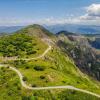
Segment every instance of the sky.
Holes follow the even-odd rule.
[[[60,24],[67,24],[65,23],[72,24],[81,24],[88,25],[86,24],[93,25],[100,25],[100,0],[0,0],[0,26],[13,26],[33,24],[35,23],[38,24],[45,24],[49,25]]]

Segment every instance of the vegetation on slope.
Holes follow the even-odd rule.
[[[19,78],[16,73],[8,69],[2,68],[0,68],[0,100],[21,100],[21,96],[20,98],[21,92],[21,87],[20,83]]]
[[[55,50],[55,48],[53,49],[49,52],[48,53],[44,58],[35,60],[31,60],[27,62],[27,61],[22,60],[18,60],[11,62],[9,62],[11,65],[15,67],[24,75],[26,84],[27,84],[33,87],[48,86],[71,85],[76,87],[81,88],[98,93],[100,93],[99,88],[100,90],[100,86],[98,82],[94,81],[88,77],[84,74],[79,71],[72,60],[66,55],[58,49],[56,48]]]
[[[42,38],[45,37],[50,37],[54,36],[54,35],[42,26],[37,24],[32,24],[34,25],[30,25],[16,32],[18,33],[22,33],[20,32],[24,33],[28,34],[27,33],[31,36],[42,37]]]
[[[6,36],[0,37],[0,55],[6,57],[15,57],[13,56],[21,57],[25,57],[23,56],[27,57],[30,56],[34,55],[33,56],[37,54],[40,55],[38,54],[44,51],[44,48],[45,50],[47,46],[45,45],[42,46],[42,44],[43,42],[38,39],[34,37],[34,38],[28,35],[28,34],[21,33],[19,34],[14,34]]]
[[[75,65],[73,60],[72,59],[68,57],[67,53],[59,49],[56,45],[52,45],[52,50],[47,53],[43,58],[35,60],[26,61],[22,60],[18,60],[6,62],[7,63],[14,67],[15,67],[21,72],[24,77],[23,79],[27,85],[34,87],[46,86],[69,85],[70,85],[87,90],[92,91],[99,94],[100,92],[100,87],[99,82],[96,81],[91,79],[86,75],[79,71]],[[63,97],[63,100],[67,100],[65,99],[71,100],[78,98],[78,100],[84,100],[86,99],[97,100],[99,99],[95,97],[90,95],[74,91],[60,89],[54,90],[50,90],[34,91],[25,89],[21,87],[18,76],[13,72],[7,69],[2,69],[1,67],[0,72],[0,89],[3,91],[0,91],[0,98],[2,100],[6,98],[8,98],[8,100],[35,100],[33,99],[40,100],[61,100]],[[48,32],[45,34],[44,30],[42,30],[40,26],[36,25],[37,26],[32,25],[19,31],[16,33],[9,36],[5,36],[0,39],[0,46],[1,46],[5,47],[2,49],[1,47],[1,53],[0,51],[1,56],[6,56],[10,57],[17,56],[21,58],[23,58],[30,57],[30,58],[41,55],[45,50],[47,47],[47,45],[39,39],[41,38],[42,39],[49,37]],[[10,96],[8,95],[11,88],[14,89]],[[29,52],[31,48],[32,51],[36,51],[37,52],[30,54]],[[5,85],[4,83],[6,83],[10,85],[9,87],[5,87]],[[10,46],[11,44],[14,49],[11,49],[11,46],[8,50],[9,44]],[[15,84],[16,85],[13,84],[17,82],[17,85]],[[3,51],[3,49],[7,49],[6,50]],[[1,95],[1,92],[2,93],[4,94]],[[80,51],[76,52],[79,53],[79,52]]]
[[[20,83],[19,78],[16,73],[12,71],[7,68],[0,68],[0,100],[91,100],[89,99],[94,100],[99,100],[99,98],[83,93],[82,93],[75,91],[62,89],[50,90],[37,90],[39,91],[33,90],[35,91],[29,90],[22,88]]]
[[[62,35],[64,36],[59,35],[61,36],[59,40],[58,38],[57,44],[61,50],[70,56],[75,62],[75,63],[80,70],[93,77],[97,79],[98,80],[100,80],[100,55],[99,57],[100,53],[100,52],[96,53],[96,52],[89,44],[88,39],[82,36],[71,36],[71,38],[68,36]],[[64,40],[62,39],[66,37],[68,40],[64,39]]]
[[[0,38],[0,53],[4,56],[9,56],[7,57],[15,56],[19,56],[24,54],[28,54],[26,55],[31,54],[33,54],[37,52],[33,50],[32,38],[25,34],[13,34],[15,35],[11,35],[3,37]]]

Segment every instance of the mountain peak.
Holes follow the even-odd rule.
[[[35,24],[31,25],[30,25],[24,28],[17,32],[18,33],[23,33],[21,32],[26,33],[33,36],[44,37],[44,36],[48,37],[46,36],[50,36],[54,35],[41,25]]]
[[[45,28],[41,25],[37,24],[33,24],[28,26],[27,27],[31,28],[29,27],[34,28],[34,27],[37,28]]]

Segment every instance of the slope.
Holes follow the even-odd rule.
[[[0,63],[4,63],[8,64],[13,67],[20,71],[23,76],[23,81],[28,85],[32,87],[36,87],[53,86],[60,86],[58,85],[64,86],[69,85],[82,89],[88,90],[99,94],[100,92],[100,87],[99,82],[96,81],[90,78],[86,75],[79,71],[75,65],[73,60],[66,54],[60,50],[55,43],[54,40],[54,38],[56,42],[55,36],[52,35],[52,37],[44,33],[43,32],[40,28],[36,28],[35,32],[34,31],[34,26],[30,34],[30,31],[25,28],[24,30],[27,30],[26,33],[23,32],[23,30],[12,35],[17,35],[15,34],[19,35],[15,37],[15,39],[19,39],[20,35],[18,34],[26,34],[31,37],[33,41],[35,37],[37,39],[33,42],[36,42],[37,40],[42,41],[37,43],[37,47],[38,46],[42,43],[41,45],[43,46],[45,45],[47,46],[46,48],[42,47],[40,48],[44,50],[43,51],[40,55],[42,55],[48,47],[47,44],[49,43],[50,44],[52,48],[52,49],[45,54],[45,55],[40,58],[36,59],[30,59],[33,57],[38,57],[34,54],[30,56],[28,54],[28,58],[31,60],[24,60],[27,58],[25,55],[19,58],[14,60],[7,57],[6,61],[5,62],[5,57],[3,57],[2,61],[4,61]],[[28,96],[26,95],[32,96],[32,93],[34,93],[34,91],[31,91],[27,89],[25,90],[24,88],[20,88],[20,89],[22,92],[22,94]],[[55,92],[50,94],[54,95],[55,94],[55,99],[59,93],[62,94],[62,91],[65,89],[57,89],[56,93]],[[13,79],[15,76],[10,75],[9,79]],[[44,92],[42,91],[40,92],[43,97],[44,94]],[[3,82],[1,80],[1,86],[4,86]],[[36,30],[38,30],[42,31],[42,33],[38,33],[38,31]],[[19,43],[22,47],[22,42],[19,41]],[[38,98],[41,97],[39,94],[37,96]],[[11,35],[9,36],[7,36],[7,38],[13,36]],[[48,91],[44,91],[46,92],[47,95],[48,93]],[[8,89],[6,93],[10,92],[8,91]],[[21,59],[21,58],[25,58],[25,59]],[[49,98],[49,94],[48,96],[47,98]],[[4,88],[5,89],[4,87],[2,90],[2,92]],[[27,26],[29,27],[28,29],[31,27]],[[14,39],[13,43],[15,41]],[[0,69],[1,71],[3,70],[1,69]],[[4,74],[0,75],[3,76],[3,75]],[[5,95],[8,96],[8,94]],[[39,93],[38,90],[37,92]],[[39,55],[38,53],[37,55]],[[5,70],[7,70],[6,68]],[[86,93],[85,95],[87,95]],[[81,96],[80,98],[82,98]],[[96,98],[95,100],[97,100]],[[36,32],[36,35],[35,33]],[[2,41],[2,38],[1,39]],[[49,39],[49,42],[48,41]],[[13,58],[13,55],[12,56]],[[8,60],[9,59],[11,60]],[[10,82],[9,83],[10,85]],[[47,97],[44,97],[45,98]]]

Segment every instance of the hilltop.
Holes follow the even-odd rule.
[[[18,30],[17,33],[28,33],[30,35],[41,37],[47,36],[45,37],[49,36],[52,36],[53,34],[45,28],[43,26],[36,24],[31,25],[27,26],[22,29]]]
[[[76,36],[76,38],[72,37],[71,38],[64,34],[62,35],[59,33],[58,35],[54,35],[54,34],[50,32],[42,26],[35,24],[36,25],[31,25],[9,35],[3,36],[0,37],[0,63],[7,65],[10,65],[6,68],[4,67],[0,68],[0,79],[1,77],[0,84],[0,89],[2,90],[0,93],[1,94],[0,99],[3,100],[4,98],[10,100],[29,100],[34,100],[30,98],[34,98],[37,100],[47,99],[50,100],[61,100],[61,98],[67,99],[71,100],[78,98],[78,100],[84,100],[88,99],[95,100],[99,100],[99,98],[85,93],[81,93],[77,91],[71,90],[61,89],[37,91],[24,88],[20,82],[18,75],[16,73],[9,69],[9,66],[11,66],[19,71],[23,76],[23,81],[29,86],[34,88],[37,87],[61,86],[74,86],[74,87],[90,91],[94,93],[100,94],[100,86],[99,81],[96,80],[89,76],[84,72],[79,70],[79,66],[77,64],[77,60],[73,58],[73,57],[70,53],[73,48],[76,48],[73,50],[76,50],[75,55],[77,52],[77,59],[81,60],[79,55],[82,53],[84,54],[84,58],[86,54],[83,51],[79,52],[81,49],[75,47],[77,46],[81,43],[81,39],[78,42],[78,38],[82,37],[80,36]],[[83,38],[83,41],[87,39]],[[84,45],[85,44],[80,45],[83,47]],[[84,67],[82,66],[80,65],[80,67]]]

